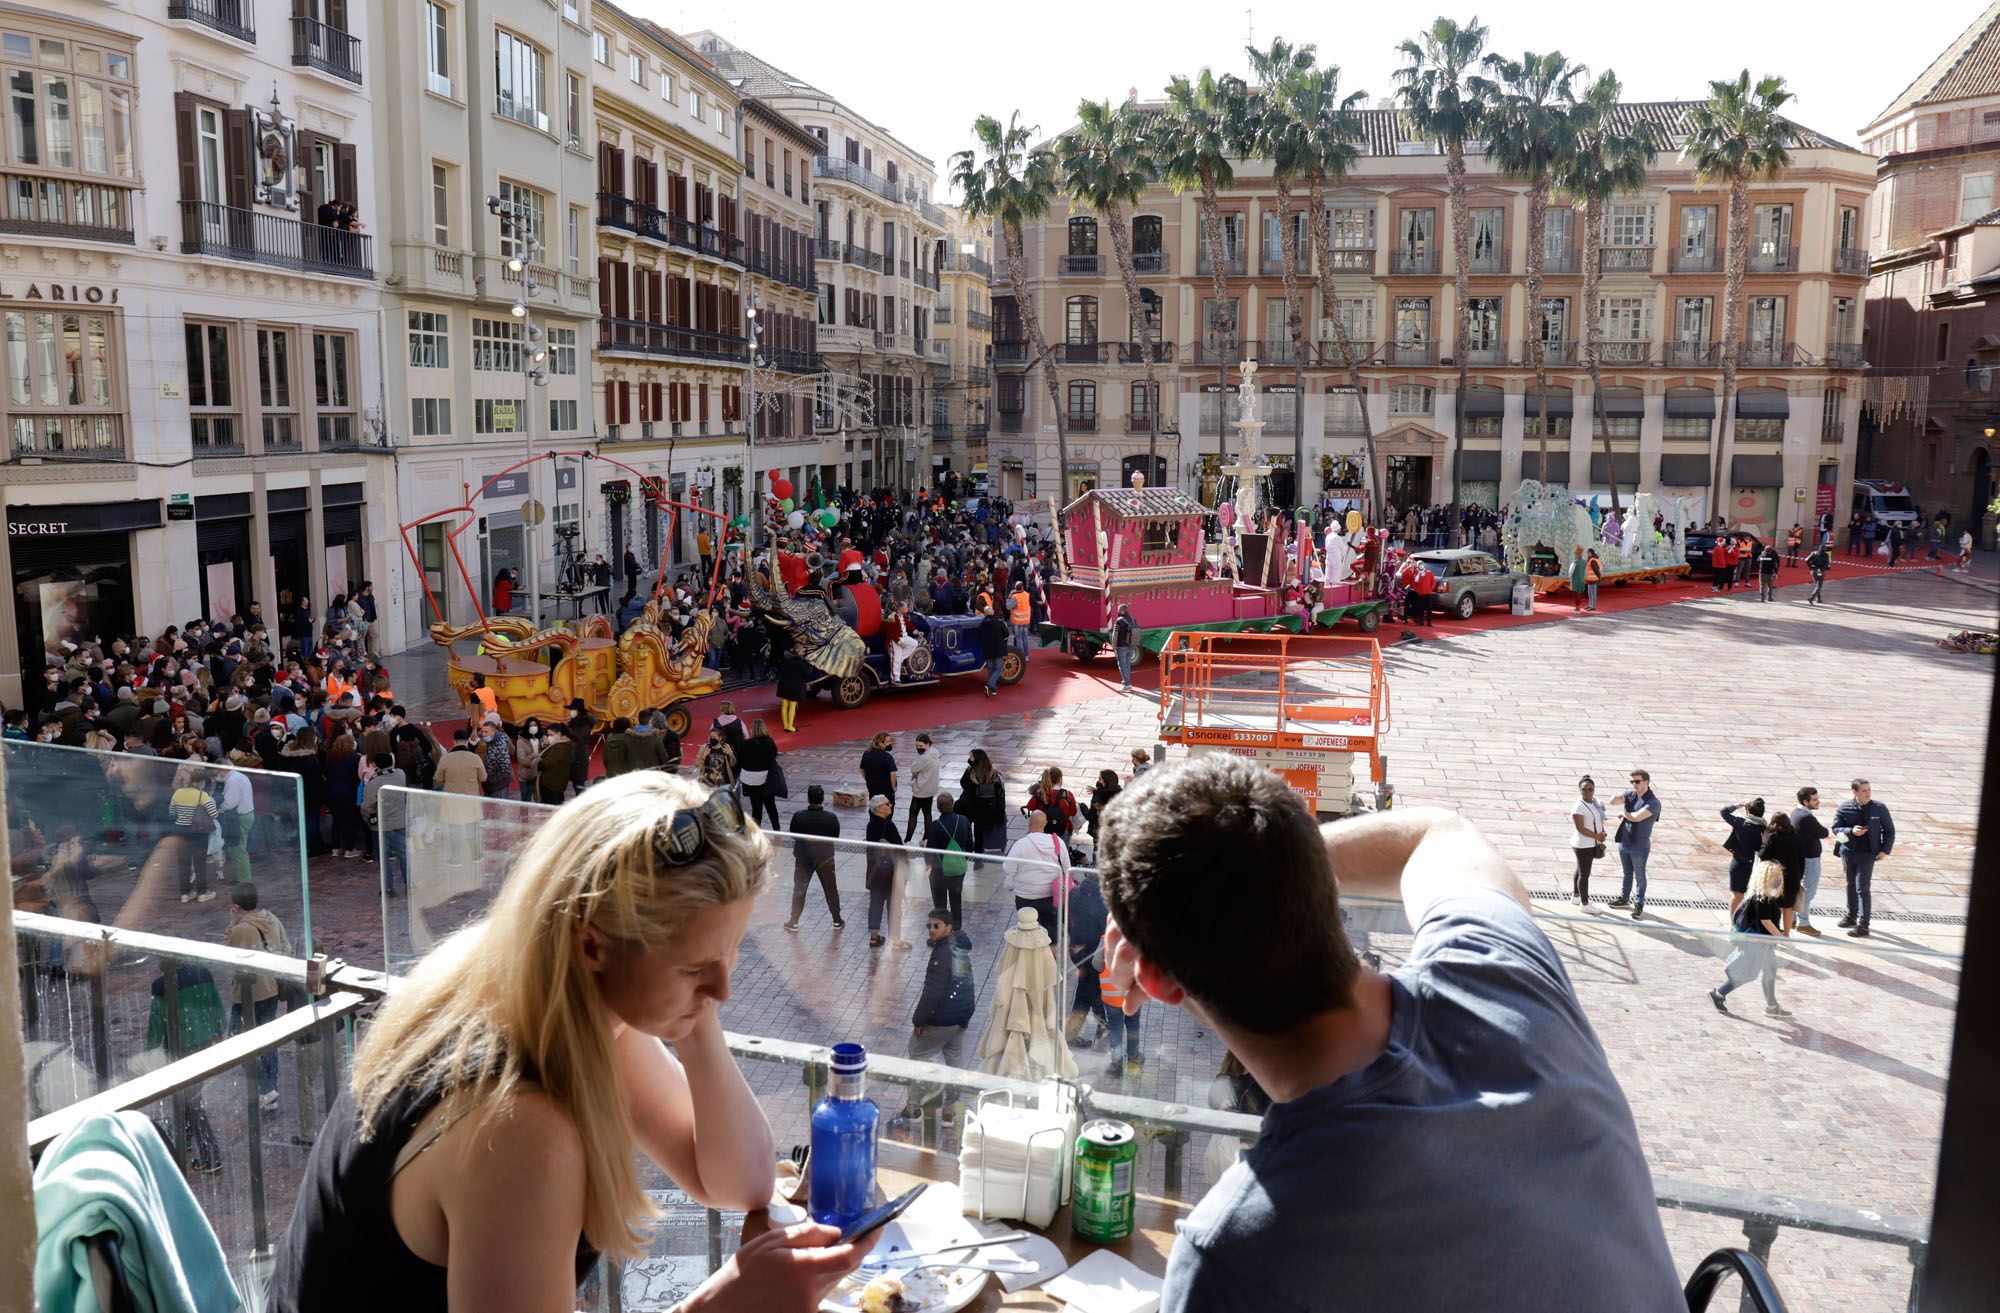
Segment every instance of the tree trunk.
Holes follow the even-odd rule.
[[[1540,307],[1545,255],[1549,191],[1549,183],[1545,180],[1535,184],[1530,193],[1528,248],[1526,255],[1526,277],[1528,345],[1534,370],[1540,406],[1538,429],[1539,481],[1546,482],[1548,449],[1548,377],[1540,317]]]
[[[1216,306],[1216,320],[1209,327],[1226,328],[1230,342],[1241,344],[1236,317],[1229,306],[1229,288],[1224,260],[1219,209],[1219,196],[1210,174],[1205,170],[1202,176],[1199,200],[1200,220],[1203,236],[1210,255],[1212,295]],[[1224,359],[1225,368],[1232,362]]]
[[[1060,378],[1028,291],[1020,228],[1014,225],[1003,225],[1002,229],[1010,286],[1014,293],[1017,314],[1028,337],[1031,361],[1040,361],[1051,400],[1056,430],[1060,467],[1057,479],[1058,505],[1063,502],[1068,468],[1065,418],[1062,404]],[[1039,445],[1037,433],[1031,436],[1031,449]],[[1037,487],[1038,495],[1047,496],[1048,490]]]
[[[1121,206],[1113,203],[1103,211],[1103,223],[1109,228],[1114,254],[1124,286],[1132,329],[1136,334],[1150,397],[1151,413],[1146,478],[1155,479],[1159,397],[1150,322],[1146,316],[1131,246],[1130,232],[1126,224]]]
[[[1731,183],[1728,207],[1722,354],[1722,381],[1720,407],[1715,424],[1712,483],[1712,517],[1726,520],[1731,491],[1725,453],[1733,437],[1733,402],[1742,343],[1745,302],[1745,282],[1750,234],[1750,204],[1746,180],[1738,179]]]
[[[1596,304],[1599,283],[1598,264],[1602,247],[1604,212],[1602,202],[1590,201],[1585,218],[1585,246],[1583,346],[1584,358],[1592,389],[1591,425],[1601,443],[1607,464],[1607,477],[1613,513],[1619,513],[1619,504],[1614,461],[1608,432],[1603,424],[1601,376],[1598,357],[1598,320]]]
[[[1304,444],[1303,437],[1303,369],[1308,360],[1304,313],[1299,294],[1299,279],[1297,273],[1297,242],[1294,228],[1291,184],[1289,177],[1279,176],[1274,181],[1279,220],[1280,252],[1283,266],[1281,273],[1291,340],[1295,384],[1294,427],[1294,507],[1302,501]]]
[[[1462,465],[1465,431],[1464,407],[1469,375],[1466,347],[1470,327],[1469,288],[1470,235],[1469,216],[1465,207],[1465,167],[1462,143],[1450,142],[1447,151],[1448,201],[1450,206],[1455,265],[1454,284],[1457,324],[1454,343],[1454,354],[1457,364],[1457,390],[1453,436],[1451,496],[1452,542],[1463,546]]]
[[[1367,479],[1365,486],[1370,495],[1372,517],[1383,516],[1382,472],[1378,467],[1368,399],[1360,373],[1360,362],[1340,313],[1337,298],[1330,315],[1337,347],[1351,388],[1356,392],[1362,421]],[[1316,171],[1311,175],[1309,192],[1314,240],[1320,251],[1320,288],[1323,314],[1329,289],[1328,279],[1333,269],[1331,225],[1325,202],[1324,175]]]

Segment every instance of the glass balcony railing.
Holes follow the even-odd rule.
[[[1528,873],[1537,919],[1620,1081],[1653,1172],[1656,1201],[1678,1270],[1689,1273],[1713,1249],[1737,1245],[1762,1258],[1794,1306],[1845,1313],[1911,1306],[1923,1270],[1960,969],[1950,932],[1913,924],[1860,947],[1845,940],[1748,940],[1724,932],[1720,912],[1656,896],[1644,921],[1569,906],[1567,867]],[[30,1145],[39,1152],[82,1110],[115,1106],[147,1109],[184,1166],[252,1308],[259,1306],[272,1244],[288,1219],[312,1136],[346,1073],[355,1027],[391,980],[367,972],[222,948],[210,927],[103,931],[84,917],[24,911],[15,917],[33,1106]],[[1001,858],[968,852],[964,873],[948,877],[931,852],[771,833],[771,879],[755,899],[722,1017],[730,1045],[771,1122],[780,1151],[806,1140],[806,1113],[826,1082],[827,1045],[849,1038],[866,1044],[886,1138],[950,1156],[963,1120],[942,1113],[1014,1083],[985,1069],[1003,933],[1019,915]],[[1186,1012],[1147,1002],[1136,1020],[1143,1063],[1117,1063],[1094,1018],[1070,1049],[1089,1112],[1130,1121],[1138,1132],[1140,1191],[1190,1201],[1258,1130],[1256,1119],[1209,1106],[1221,1045]],[[489,909],[511,865],[554,808],[395,789],[385,796],[382,851],[407,877],[407,893],[382,903],[381,961],[392,977]],[[741,1219],[694,1208],[648,1165],[642,1181],[667,1208],[641,1260],[601,1270],[579,1307],[668,1308],[728,1257]],[[957,949],[975,984],[975,1016],[957,1050],[911,1058],[910,1017],[929,963],[924,913],[957,897],[968,942]],[[1395,971],[1411,953],[1412,933],[1400,903],[1343,898],[1347,935],[1372,966]],[[230,1037],[227,1000],[243,972],[314,985],[316,1002]],[[1073,895],[1047,909],[1056,946],[1094,940],[1103,911],[1089,871]],[[21,775],[53,768],[63,750],[8,744],[6,801],[14,834],[25,828]],[[1720,1017],[1706,996],[1744,949],[1773,961],[1772,994],[1788,1014],[1767,1016],[1761,975],[1749,969]],[[105,835],[102,811],[81,855],[123,859],[125,841]],[[888,944],[868,948],[871,866],[883,891],[873,898]],[[47,880],[46,864],[16,854],[16,879]],[[1068,972],[1058,972],[1057,1013],[1069,1013]],[[1833,880],[1820,886],[1820,913],[1839,900]],[[1868,1135],[1849,1134],[1855,1108],[1866,1108]],[[860,812],[836,807],[843,828],[859,830]],[[342,950],[352,959],[374,956],[358,939]],[[1599,869],[1598,899],[1618,878]],[[92,815],[80,799],[65,815]]]

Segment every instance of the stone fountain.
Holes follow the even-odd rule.
[[[1222,473],[1236,478],[1234,533],[1238,541],[1239,578],[1248,583],[1264,586],[1271,561],[1270,535],[1262,531],[1259,519],[1264,487],[1274,468],[1262,461],[1260,435],[1266,423],[1259,417],[1259,393],[1255,378],[1259,367],[1253,358],[1242,363],[1242,380],[1238,387],[1238,416],[1231,422],[1238,434],[1238,450],[1235,463],[1222,467]]]

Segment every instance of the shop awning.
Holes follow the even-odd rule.
[[[1716,402],[1714,393],[1706,390],[1674,390],[1665,395],[1665,418],[1692,418],[1713,419],[1716,413]]]
[[[1628,489],[1635,488],[1639,480],[1639,457],[1637,452],[1613,452],[1613,466],[1619,486]],[[1590,478],[1593,487],[1606,485],[1609,481],[1605,475],[1605,457],[1600,451],[1592,454]]]
[[[1463,414],[1467,417],[1498,417],[1504,415],[1504,395],[1500,389],[1487,387],[1468,388],[1464,396]]]
[[[1789,397],[1783,390],[1771,388],[1742,389],[1736,396],[1736,414],[1738,418],[1775,418],[1784,419],[1789,417]],[[1776,486],[1772,485],[1753,485],[1758,486]]]
[[[1778,455],[1736,455],[1732,463],[1732,481],[1736,487],[1753,488],[1782,486],[1783,478],[1782,457]]]
[[[1644,398],[1642,393],[1635,389],[1606,389],[1602,395],[1602,413],[1607,418],[1625,418],[1644,417]]]
[[[1551,390],[1548,396],[1548,413],[1551,418],[1572,417],[1574,409],[1574,399],[1571,390]],[[1524,396],[1523,417],[1539,420],[1541,412],[1541,395],[1531,388]]]
[[[1710,458],[1704,454],[1687,454],[1663,453],[1661,459],[1660,482],[1663,486],[1678,487],[1707,487],[1711,481]]]
[[[1551,445],[1548,452],[1550,470],[1554,473],[1550,479],[1543,479],[1539,467],[1540,457],[1539,444],[1530,444],[1523,449],[1521,479],[1536,479],[1546,482],[1558,482],[1567,483],[1569,477],[1570,459],[1568,445]]]
[[[1485,450],[1481,451],[1467,450],[1461,454],[1461,477],[1463,481],[1486,482],[1498,482],[1500,478],[1500,452],[1496,450]]]

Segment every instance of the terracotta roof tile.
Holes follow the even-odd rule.
[[[2000,0],[1996,0],[1875,118],[1875,124],[1917,105],[2000,94]]]

